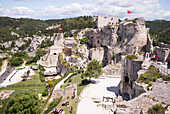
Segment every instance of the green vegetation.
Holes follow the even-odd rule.
[[[150,89],[149,88],[154,84],[151,82],[149,82],[147,88],[148,92]]]
[[[102,63],[101,65],[100,61],[98,61],[94,59],[89,63],[88,63],[87,67],[87,71],[85,71],[85,76],[90,78],[90,82],[91,81],[91,77],[98,78],[98,76],[99,76],[103,73],[102,70]]]
[[[20,48],[19,46],[19,50],[25,50],[31,43],[31,39],[27,40],[29,41],[25,41],[25,45],[24,43]]]
[[[15,66],[19,66],[24,63],[23,59],[21,57],[18,57],[10,59],[10,63],[9,61],[10,66],[15,67]]]
[[[163,108],[161,103],[160,105],[158,104],[154,105],[153,106],[153,107],[148,109],[148,114],[164,114],[164,113],[166,109],[167,108]]]
[[[5,108],[5,112],[6,114],[10,113],[13,114],[11,113],[19,114],[24,113],[22,114],[26,113],[25,114],[27,113],[32,114],[37,114],[41,112],[41,105],[37,95],[32,93],[19,93],[21,94],[16,94],[15,97],[10,97],[7,103]]]
[[[83,58],[83,54],[77,51],[76,50],[76,55],[82,58]]]
[[[80,40],[82,44],[83,43],[88,44],[89,43],[89,39],[86,37],[84,38],[83,38]]]
[[[36,52],[36,56],[32,58],[31,58],[26,62],[27,66],[29,64],[36,63],[39,59],[40,61],[40,57],[44,56],[47,52],[48,51],[40,50]]]
[[[39,20],[31,19],[22,18],[18,19],[18,18],[1,17],[0,18],[0,42],[4,42],[18,39],[20,37],[18,37],[14,35],[12,37],[11,32],[12,31],[16,33],[22,37],[26,37],[28,33],[28,36],[33,36],[31,35],[35,34],[40,31],[45,29],[48,25],[48,24],[43,21]]]
[[[13,57],[20,57],[25,59],[28,58],[28,54],[25,52],[16,52],[18,53],[14,53]]]
[[[151,65],[146,73],[140,75],[139,79],[137,81],[138,83],[142,83],[145,82],[143,83],[148,84],[150,82],[155,82],[157,79],[162,77],[160,73],[157,71],[153,65]]]
[[[49,112],[55,107],[59,104],[62,98],[61,96],[60,98],[54,99],[54,101],[50,103],[50,104],[47,110],[44,112],[45,114]]]
[[[153,40],[153,45],[157,45],[161,42],[163,42],[169,44],[170,44],[170,21],[160,20],[156,20],[154,21],[146,21],[146,26],[150,28],[150,33],[151,37]]]
[[[136,55],[128,55],[125,57],[131,60],[133,60],[137,59],[137,56]]]
[[[45,41],[43,40],[40,45],[39,47],[42,48],[49,47],[53,45],[55,43],[49,39],[48,39]]]

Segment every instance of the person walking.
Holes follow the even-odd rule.
[[[145,60],[146,54],[145,52],[143,56],[144,58]]]
[[[70,113],[72,113],[73,107],[71,105],[71,109]]]
[[[158,55],[155,56],[156,62],[158,61]]]

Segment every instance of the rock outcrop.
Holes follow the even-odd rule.
[[[68,86],[64,89],[66,90],[60,89],[58,89],[54,91],[54,98],[58,98],[63,97],[65,99],[70,98],[71,100],[72,97],[75,98],[77,97],[77,84],[75,84],[73,85]]]

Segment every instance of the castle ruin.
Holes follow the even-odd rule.
[[[109,24],[114,25],[118,24],[118,16],[109,15],[105,17],[102,15],[98,15],[97,20],[98,18],[97,22],[97,26],[98,28],[102,28],[107,25]]]

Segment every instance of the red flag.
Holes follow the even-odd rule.
[[[62,28],[59,28],[59,30],[62,30]]]
[[[127,13],[130,14],[133,12],[129,10],[128,11],[127,9]]]

